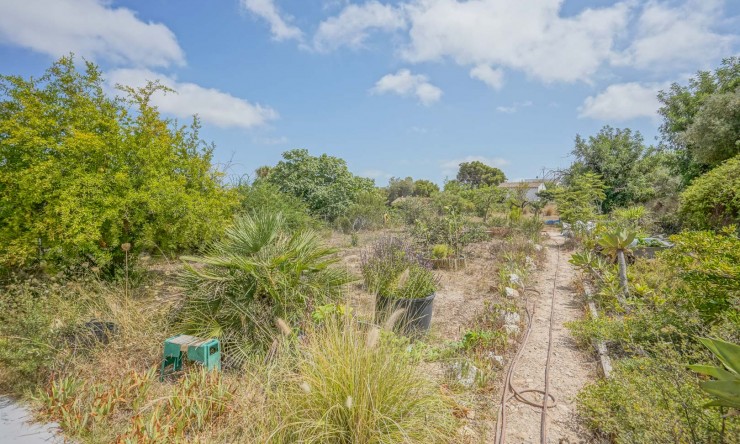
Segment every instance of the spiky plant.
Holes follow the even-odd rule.
[[[602,234],[597,243],[603,248],[605,253],[617,259],[619,271],[619,281],[623,297],[619,299],[623,307],[625,307],[626,299],[629,295],[627,275],[627,266],[625,257],[625,253],[629,251],[629,247],[636,237],[636,233],[622,230],[615,232]]]
[[[716,339],[700,338],[701,343],[705,345],[724,366],[692,365],[688,367],[698,373],[715,378],[715,380],[705,381],[700,384],[701,388],[714,399],[704,407],[727,407],[740,410],[740,345],[734,344]]]
[[[257,214],[238,217],[233,226],[226,230],[223,239],[211,245],[201,257],[184,256],[186,266],[181,278],[187,296],[178,314],[177,323],[183,332],[200,336],[221,338],[227,356],[240,361],[245,355],[266,350],[279,334],[276,330],[274,320],[279,317],[292,325],[299,324],[314,307],[337,301],[344,285],[351,280],[347,271],[330,266],[336,262],[334,249],[324,246],[316,232],[310,230],[294,231],[289,230],[281,214]]]

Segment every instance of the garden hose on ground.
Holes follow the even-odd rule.
[[[537,290],[524,287],[523,291],[525,295],[525,306],[527,317],[527,328],[521,346],[512,360],[507,373],[502,390],[499,418],[497,422],[495,444],[505,444],[506,436],[506,404],[513,398],[528,405],[542,409],[540,438],[542,444],[546,444],[548,436],[547,431],[547,410],[554,407],[556,403],[555,397],[549,393],[549,372],[552,349],[553,318],[556,286],[560,262],[560,250],[561,244],[557,244],[557,258],[553,284],[549,330],[548,350],[545,368],[545,390],[531,389],[518,390],[512,383],[512,376],[515,371],[518,361],[527,343],[532,326],[532,322],[536,309],[536,302],[532,302],[530,307],[527,292],[542,294]],[[526,393],[538,393],[542,395],[542,401],[534,401],[523,396]]]

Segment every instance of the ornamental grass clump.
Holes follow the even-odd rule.
[[[331,267],[336,261],[335,250],[324,246],[316,232],[309,230],[291,231],[288,226],[280,213],[247,215],[237,218],[233,226],[226,230],[225,237],[207,249],[205,255],[197,257],[183,257],[186,267],[181,279],[186,291],[186,298],[177,316],[177,327],[183,332],[200,336],[221,338],[228,363],[240,364],[246,355],[266,351],[279,334],[274,319],[281,318],[289,325],[300,325],[316,306],[337,302],[345,284],[351,280],[346,270]]]
[[[371,293],[382,296],[396,298],[413,299],[426,297],[435,292],[437,284],[437,278],[431,270],[430,264],[413,247],[408,241],[392,237],[384,237],[375,242],[368,251],[364,252],[362,259],[362,272],[366,287]]]
[[[340,322],[334,320],[308,331],[304,340],[298,346],[298,360],[296,369],[289,380],[281,382],[273,394],[279,405],[280,419],[270,442],[333,443],[451,443],[456,424],[450,407],[432,382],[419,372],[401,346],[381,335],[378,341],[376,330],[364,331],[356,320],[348,317]]]

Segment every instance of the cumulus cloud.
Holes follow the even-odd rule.
[[[377,81],[371,92],[378,94],[382,94],[391,93],[406,97],[412,96],[417,98],[423,104],[427,106],[439,100],[443,93],[441,89],[431,84],[426,76],[413,74],[407,69],[402,69],[394,74],[387,74]]]
[[[258,17],[264,20],[269,24],[272,35],[274,39],[280,41],[293,39],[300,40],[303,34],[301,30],[297,27],[289,24],[281,15],[273,0],[241,0],[242,6],[249,11]]]
[[[78,55],[95,60],[103,59],[111,63],[141,66],[164,67],[173,64],[185,64],[184,54],[171,30],[163,24],[141,21],[131,9],[120,7],[111,7],[107,0],[25,0],[20,1],[3,1],[0,14],[0,41],[20,46],[55,57],[73,52]]]
[[[636,26],[636,34],[627,49],[614,57],[615,65],[623,65],[656,71],[665,71],[679,69],[693,69],[699,64],[708,62],[731,52],[732,45],[738,38],[732,35],[724,35],[714,31],[713,27],[722,19],[724,0],[689,0],[677,7],[667,2],[649,1],[640,13]]]
[[[461,163],[468,162],[478,161],[490,166],[500,168],[510,164],[506,159],[495,157],[489,157],[473,155],[470,155],[465,157],[441,161],[440,166],[444,175],[456,174]]]
[[[160,111],[182,118],[189,118],[195,113],[205,122],[224,128],[234,127],[249,128],[266,124],[270,120],[275,119],[279,116],[273,109],[249,102],[216,89],[206,88],[193,83],[179,82],[172,78],[162,74],[143,69],[119,69],[107,73],[108,83],[112,86],[118,84],[136,87],[145,85],[147,81],[159,80],[162,84],[178,92],[167,94],[158,91],[152,98],[152,103],[158,107]]]
[[[532,106],[534,102],[530,101],[525,101],[521,102],[515,102],[509,106],[499,106],[495,109],[500,113],[511,114],[515,113],[522,108]]]
[[[410,23],[409,42],[402,52],[404,58],[412,62],[436,61],[448,58],[462,65],[480,65],[499,66],[523,71],[530,76],[546,82],[588,80],[611,55],[616,33],[627,24],[629,8],[623,3],[596,9],[588,8],[575,15],[565,17],[561,15],[562,0],[537,0],[513,2],[506,0],[416,0],[406,6]]]
[[[335,49],[342,46],[357,48],[361,47],[368,36],[370,31],[374,30],[390,32],[406,27],[406,22],[402,9],[382,4],[374,0],[361,5],[351,4],[345,7],[337,16],[331,17],[321,22],[314,37],[314,48],[324,51]]]
[[[660,104],[657,98],[657,93],[668,86],[668,84],[643,84],[635,82],[609,85],[605,90],[594,96],[587,97],[579,110],[579,117],[583,117],[608,121],[623,121],[642,117],[657,118]]]
[[[481,81],[493,89],[500,90],[503,86],[504,72],[500,69],[494,69],[488,65],[484,64],[476,66],[470,70],[470,77]]]

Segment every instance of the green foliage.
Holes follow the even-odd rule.
[[[738,150],[737,141],[739,139],[737,121],[737,99],[736,92],[740,86],[740,57],[729,57],[714,72],[700,71],[688,81],[688,85],[672,84],[668,91],[661,91],[658,97],[663,105],[659,111],[664,119],[660,129],[664,141],[676,154],[676,170],[682,176],[684,186],[713,166],[737,154]]]
[[[485,164],[479,161],[473,161],[471,162],[464,162],[460,164],[456,179],[462,184],[475,188],[482,186],[496,186],[506,180],[505,174],[499,169]]]
[[[456,424],[449,407],[445,402],[436,386],[418,371],[403,347],[392,341],[374,339],[372,333],[365,334],[353,319],[346,322],[329,322],[308,332],[306,339],[299,345],[297,371],[287,383],[278,385],[273,397],[279,408],[275,415],[279,422],[273,435],[273,442],[318,444],[363,443],[453,443]]]
[[[319,228],[321,225],[320,221],[312,217],[306,204],[295,196],[281,192],[277,186],[264,180],[256,180],[252,185],[246,184],[240,184],[236,189],[239,195],[242,211],[249,214],[262,213],[281,213],[287,226],[292,229],[313,228]]]
[[[138,89],[124,88],[127,99],[111,99],[104,92],[102,74],[94,64],[87,63],[84,72],[77,71],[72,57],[62,57],[38,79],[25,79],[15,76],[0,76],[0,224],[0,266],[21,267],[40,261],[62,265],[92,262],[99,267],[122,263],[124,255],[119,246],[124,243],[133,244],[133,256],[143,249],[159,249],[170,252],[193,247],[218,235],[229,219],[235,203],[235,194],[222,186],[222,174],[214,169],[211,162],[213,148],[199,137],[197,119],[188,127],[177,126],[175,122],[163,119],[151,102],[152,95],[164,88],[154,83]]]
[[[661,357],[649,358],[632,358],[618,362],[610,379],[605,379],[586,387],[578,396],[579,411],[590,426],[596,428],[603,434],[611,437],[615,443],[695,443],[722,442],[723,419],[720,414],[703,409],[704,400],[696,377],[678,361],[682,358],[672,353],[667,353]],[[740,429],[737,422],[730,420],[724,426],[724,442],[733,442],[730,437],[739,435]]]
[[[654,184],[665,180],[665,174],[657,174],[664,157],[645,146],[640,132],[633,132],[629,129],[617,129],[606,126],[595,136],[591,136],[586,140],[577,135],[572,155],[576,158],[568,173],[568,181],[573,182],[571,178],[588,172],[598,175],[604,183],[604,197],[601,203],[602,212],[608,212],[614,208],[648,201],[656,196]]]
[[[438,185],[428,180],[423,179],[419,179],[414,182],[414,187],[413,196],[420,197],[430,197],[439,192],[440,190]]]
[[[557,205],[561,220],[568,223],[573,224],[578,221],[588,221],[594,219],[605,196],[604,190],[605,186],[600,177],[596,174],[588,172],[570,178],[570,183],[566,186],[557,188],[552,191]]]
[[[221,337],[226,354],[235,358],[237,363],[249,352],[266,350],[276,336],[275,319],[280,318],[295,326],[316,306],[334,302],[338,297],[344,284],[350,280],[345,271],[329,266],[337,261],[333,256],[334,250],[323,246],[317,234],[311,230],[291,231],[280,214],[255,214],[237,218],[233,226],[227,229],[224,238],[209,247],[205,255],[198,257],[183,257],[186,267],[182,280],[187,296],[178,315],[178,326],[183,332],[205,337]]]
[[[481,186],[476,188],[461,191],[461,196],[462,196],[474,204],[477,215],[483,218],[483,221],[486,222],[492,209],[497,209],[502,210],[506,201],[508,196],[506,190],[503,189],[496,186]]]
[[[375,229],[380,228],[385,225],[386,219],[389,209],[386,205],[386,196],[384,191],[380,189],[372,189],[358,194],[355,203],[350,207],[345,215],[340,217],[337,221],[342,221],[341,229],[346,233],[360,230]]]
[[[740,156],[736,156],[704,175],[695,179],[688,188],[684,190],[680,197],[680,215],[685,219],[685,224],[696,229],[719,229],[724,226],[740,223]]]
[[[332,320],[338,320],[346,316],[351,315],[353,309],[343,304],[333,303],[335,304],[329,304],[317,306],[312,313],[311,317],[316,324],[321,323],[331,319]]]
[[[443,214],[451,209],[461,214],[472,214],[475,210],[475,204],[468,199],[464,193],[446,191],[435,194],[432,198],[437,214]]]
[[[395,177],[391,177],[389,180],[389,184],[387,188],[388,192],[387,194],[388,202],[391,203],[399,198],[406,197],[410,197],[414,195],[415,185],[413,178],[409,177],[403,179]]]
[[[717,339],[701,338],[700,340],[724,366],[693,365],[688,368],[698,373],[717,379],[703,382],[699,385],[706,392],[711,395],[714,400],[706,405],[706,407],[728,407],[740,410],[740,346]]]
[[[636,237],[636,233],[623,230],[620,231],[603,233],[596,242],[602,247],[604,252],[612,257],[616,257],[618,252],[625,252],[629,250],[629,247]]]
[[[686,286],[686,293],[691,296],[688,299],[703,316],[710,320],[716,319],[721,313],[737,304],[740,297],[740,239],[734,231],[734,227],[730,227],[719,233],[707,231],[701,232],[686,232],[671,237],[674,247],[664,252],[661,257],[672,269]]]
[[[311,212],[315,216],[328,221],[333,221],[338,217],[346,214],[362,192],[372,191],[374,187],[372,180],[355,176],[348,170],[346,162],[342,159],[324,154],[318,157],[312,156],[304,148],[283,152],[283,160],[271,169],[266,180],[275,185],[283,192],[294,196],[305,202]]]
[[[398,199],[392,203],[392,208],[403,223],[411,225],[415,223],[418,220],[427,220],[432,218],[436,215],[436,210],[431,199],[416,197]]]
[[[444,244],[437,244],[432,247],[432,259],[445,259],[449,257],[454,255],[454,249],[448,245]]]

